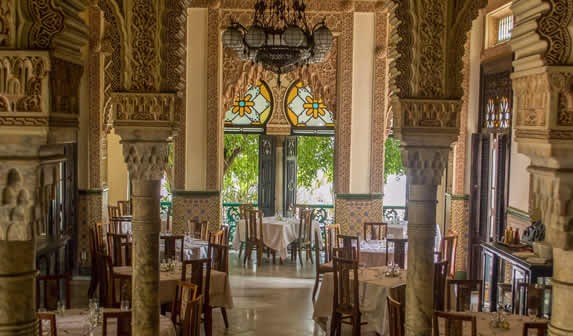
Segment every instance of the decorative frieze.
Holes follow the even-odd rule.
[[[423,99],[401,99],[395,101],[396,111],[401,112],[394,114],[398,122],[396,126],[401,128],[442,129],[459,129],[459,121],[461,106],[461,100]]]
[[[547,123],[547,112],[550,96],[548,91],[549,87],[548,79],[546,73],[540,73],[526,76],[513,79],[513,87],[515,94],[515,101],[516,125],[518,128],[522,126],[531,127],[544,127]]]
[[[15,24],[15,15],[14,0],[0,0],[0,47],[10,47],[14,46],[16,29]]]
[[[441,184],[442,176],[448,163],[448,155],[450,150],[448,146],[424,147],[419,147],[407,145],[403,147],[402,154],[402,159],[404,166],[406,169],[406,175],[410,184],[429,185],[439,186]],[[445,143],[450,140],[445,139]],[[428,143],[432,141],[429,139]]]
[[[112,101],[114,113],[114,118],[115,122],[120,121],[174,121],[174,110],[175,94],[167,93],[138,93],[122,92],[112,94]]]

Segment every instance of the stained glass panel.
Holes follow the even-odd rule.
[[[296,127],[321,127],[330,128],[334,127],[334,115],[327,107],[322,98],[314,96],[310,87],[306,86],[300,81],[295,81],[287,91],[285,106],[286,105],[287,116],[291,124]]]
[[[244,95],[245,96],[235,98],[232,107],[225,113],[225,126],[263,126],[268,120],[272,113],[273,105],[273,101],[271,91],[268,85],[264,81],[260,81],[255,85],[250,87]]]

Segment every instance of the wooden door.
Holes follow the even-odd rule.
[[[258,203],[259,207],[263,212],[265,216],[275,216],[275,190],[276,160],[276,148],[275,146],[276,138],[271,136],[261,135],[259,139],[259,172],[258,195]]]
[[[284,148],[284,181],[283,188],[284,192],[283,201],[283,214],[285,217],[290,207],[294,208],[296,204],[297,188],[297,163],[298,144],[296,136],[290,136],[285,139]]]

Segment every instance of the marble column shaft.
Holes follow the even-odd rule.
[[[133,224],[133,268],[132,291],[132,335],[153,336],[159,335],[159,315],[160,311],[159,294],[159,250],[160,216],[159,210],[160,196],[160,180],[132,180]]]
[[[0,336],[32,335],[36,335],[37,331],[36,310],[35,304],[36,300],[36,288],[35,284],[37,272],[35,262],[35,240],[29,241],[0,241]]]
[[[433,184],[413,184],[409,185],[409,198],[407,202],[409,220],[408,225],[408,261],[406,303],[406,335],[411,336],[431,335],[433,307],[433,296],[434,250],[436,230],[435,220],[437,199],[437,186]]]

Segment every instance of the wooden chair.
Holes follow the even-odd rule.
[[[132,243],[131,243],[129,235],[125,234],[107,232],[107,244],[109,250],[109,254],[112,258],[113,266],[130,266],[131,264]]]
[[[337,236],[341,234],[340,224],[333,224],[324,226],[325,232],[325,239],[324,243],[325,257],[325,263],[331,262],[333,255],[333,248],[339,248],[339,242]]]
[[[438,311],[435,311],[433,317],[433,336],[459,336],[463,335],[463,323],[468,321],[471,325],[471,336],[477,336],[476,316],[456,313],[450,313]],[[440,332],[440,327],[439,320],[441,319],[445,320],[444,328],[444,332],[442,335]]]
[[[229,254],[229,249],[228,245],[209,244],[208,249],[208,256],[211,260],[211,269],[220,272],[226,273],[227,278],[229,268],[228,264]],[[228,329],[229,325],[227,313],[225,307],[211,306],[211,309],[220,308],[224,323],[226,329]]]
[[[187,224],[188,230],[188,231],[193,238],[203,240],[207,240],[207,233],[208,223],[207,221],[189,220]]]
[[[339,258],[348,259],[354,259],[359,262],[360,258],[360,245],[359,236],[337,235],[338,244],[340,248],[338,256]]]
[[[477,311],[481,311],[482,301],[482,296],[483,280],[447,280],[446,297],[446,303],[447,311],[466,312],[471,310],[471,300],[472,292],[477,291],[478,293],[478,302]],[[455,302],[451,301],[455,298]],[[452,302],[455,305],[452,307]]]
[[[298,234],[297,239],[293,242],[292,247],[292,258],[296,263],[297,255],[301,266],[303,265],[302,256],[302,250],[304,249],[306,252],[306,261],[310,260],[312,264],[311,246],[312,242],[312,209],[301,209],[300,214],[300,222],[298,230]]]
[[[352,336],[359,336],[361,329],[361,314],[359,306],[358,264],[357,260],[351,260],[333,257],[334,272],[334,281],[333,304],[330,331],[330,336],[341,335],[342,321],[349,319],[352,326]]]
[[[102,251],[102,248],[98,241],[97,235],[95,226],[89,229],[88,234],[90,250],[91,266],[91,270],[90,283],[88,291],[88,297],[93,298],[98,286],[99,282],[99,275],[97,271],[97,265],[96,254]]]
[[[225,237],[225,233],[223,229],[219,229],[215,231],[209,231],[208,234],[208,240],[209,244],[217,244],[221,245],[224,244]]]
[[[449,275],[453,278],[455,271],[455,263],[457,243],[457,234],[448,234],[442,238],[437,255],[437,261],[441,261],[444,260],[448,261],[449,267],[450,267],[449,271]]]
[[[523,336],[532,336],[528,333],[531,331],[535,331],[536,332],[532,335],[539,336],[545,336],[547,335],[547,331],[548,325],[546,321],[542,321],[538,322],[524,322],[523,331]]]
[[[178,325],[181,326],[183,321],[185,317],[186,307],[189,302],[195,299],[198,295],[198,286],[194,284],[189,281],[180,281],[176,287],[175,296],[171,308],[171,319],[174,325]]]
[[[119,206],[109,205],[108,206],[108,216],[110,220],[114,217],[121,217],[121,210]]]
[[[404,330],[404,326],[405,318],[403,314],[402,303],[387,295],[388,316],[389,328],[389,336],[405,336]]]
[[[119,200],[121,201],[117,201],[118,206],[120,210],[120,216],[128,216],[132,215],[132,211],[131,202],[130,200]]]
[[[445,292],[446,286],[446,281],[448,273],[448,261],[444,260],[434,264],[434,286],[433,290],[434,298],[434,310],[439,311],[444,311]]]
[[[119,216],[120,217],[110,217],[109,222],[109,232],[113,233],[122,234],[126,233],[131,230],[131,218],[127,217],[123,217]]]
[[[378,222],[365,222],[363,225],[363,232],[364,240],[382,240],[387,237],[388,227],[388,223]],[[370,233],[370,235],[367,234]]]
[[[262,257],[266,247],[264,243],[264,236],[262,228],[262,222],[263,214],[261,210],[253,210],[249,210],[249,218],[248,225],[246,225],[246,245],[244,259],[243,263],[246,264],[247,260],[251,260],[251,255],[253,250],[257,250],[257,265],[262,265]],[[269,249],[273,254],[273,263],[275,263],[275,258],[276,252]]]
[[[180,261],[184,261],[184,245],[185,235],[161,235],[159,240],[163,240],[164,246],[164,259],[175,259],[178,257]],[[179,254],[177,252],[177,246],[179,242],[180,248]]]
[[[250,210],[254,209],[254,206],[251,204],[240,204],[239,207],[239,216],[240,220],[243,220],[245,224],[245,229],[248,225],[249,219],[249,214],[248,214]],[[240,241],[239,256],[239,261],[241,258],[243,250],[246,248],[246,230],[244,235],[245,239],[245,240]],[[235,230],[235,234],[239,234],[239,239],[240,237],[240,225],[241,224],[237,223],[237,229]]]
[[[131,276],[118,274],[113,271],[113,264],[110,256],[98,252],[97,257],[98,273],[101,275],[100,280],[100,289],[99,298],[101,307],[119,308],[122,300],[130,300],[132,280]]]
[[[389,289],[389,294],[392,298],[400,303],[403,311],[403,316],[405,315],[405,311],[406,293],[406,284],[403,284]]]
[[[201,259],[184,260],[182,266],[182,281],[187,280],[187,269],[190,268],[190,274],[189,281],[197,286],[199,294],[204,296],[203,297],[202,311],[204,316],[204,327],[206,336],[212,336],[212,308],[210,305],[210,299],[209,295],[210,291],[211,263],[210,258],[205,258]]]
[[[408,242],[408,238],[387,238],[386,243],[386,264],[389,265],[389,247],[391,243],[394,249],[393,256],[393,263],[399,265],[400,268],[405,269],[406,263],[406,246]]]
[[[37,309],[42,308],[49,310],[56,310],[58,301],[64,301],[66,308],[70,309],[71,294],[70,285],[71,275],[66,273],[67,274],[51,275],[39,275],[36,279],[36,297]],[[61,294],[63,291],[64,299],[61,298]]]
[[[201,311],[202,305],[201,304],[203,296],[199,295],[194,299],[188,302],[185,309],[184,313],[184,317],[182,323],[182,336],[200,336],[200,329]]]
[[[312,302],[314,303],[319,284],[322,279],[322,275],[326,273],[333,272],[334,269],[332,263],[329,262],[321,263],[320,256],[320,236],[315,230],[315,242],[314,246],[315,252],[315,257],[316,273],[315,282],[312,294]]]
[[[517,285],[517,291],[518,289],[516,304],[517,308],[515,311],[519,314],[523,315],[527,315],[528,309],[532,308],[537,310],[538,317],[540,317],[542,313],[543,300],[544,290],[543,288],[539,288],[532,284],[524,282],[519,282]]]
[[[229,225],[225,224],[222,224],[220,228],[223,232],[223,240],[220,244],[230,246],[229,244],[230,242],[230,229]]]
[[[103,311],[103,317],[102,336],[108,336],[108,325],[109,325],[108,321],[112,319],[117,319],[116,330],[116,336],[131,336],[131,323],[132,311]]]
[[[57,331],[56,318],[55,313],[51,312],[38,312],[37,314],[39,331],[38,335],[41,336],[57,336]],[[44,330],[45,323],[49,323],[49,326],[46,331],[45,333]]]

